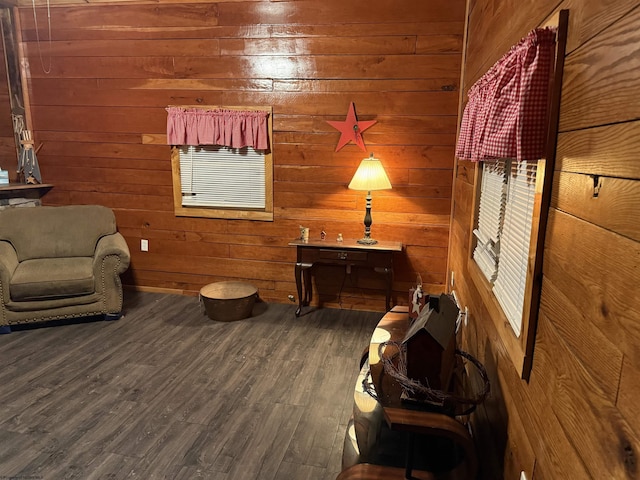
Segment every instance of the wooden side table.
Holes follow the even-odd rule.
[[[303,306],[308,306],[312,298],[311,268],[317,264],[342,265],[348,268],[355,266],[371,268],[385,276],[386,282],[386,311],[390,309],[393,273],[393,254],[402,252],[403,246],[401,242],[379,242],[373,245],[358,244],[356,240],[346,239],[341,242],[326,240],[308,240],[296,239],[288,244],[297,248],[297,261],[295,267],[295,277],[299,304],[295,314],[299,316]]]

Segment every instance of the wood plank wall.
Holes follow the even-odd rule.
[[[569,9],[570,24],[561,103],[561,115],[550,214],[545,243],[542,294],[530,382],[521,381],[507,356],[474,284],[465,280],[475,164],[457,162],[449,265],[455,272],[456,291],[471,313],[469,326],[463,331],[463,346],[479,357],[487,367],[492,381],[492,396],[477,413],[473,423],[482,451],[484,479],[517,478],[525,470],[528,479],[640,479],[640,301],[640,163],[637,159],[640,136],[640,75],[640,7],[635,0],[604,2],[597,0],[534,1],[502,0],[470,0],[468,16],[469,22],[463,88],[465,92],[510,46],[561,8]],[[594,183],[601,185],[598,197],[594,197]]]
[[[11,112],[10,97],[7,74],[5,69],[0,69],[0,168],[9,172],[9,178],[11,182],[17,181],[17,153],[13,130]],[[5,57],[4,47],[4,43],[0,41],[0,50],[1,58]]]
[[[266,301],[287,302],[287,295],[295,293],[293,266],[296,252],[286,244],[298,235],[298,225],[309,226],[313,238],[324,228],[329,236],[362,237],[365,195],[346,188],[360,160],[373,151],[386,168],[394,189],[374,194],[372,237],[406,244],[405,254],[397,256],[394,295],[397,303],[406,303],[407,292],[419,272],[430,291],[443,292],[445,282],[465,2],[461,0],[436,0],[424,3],[373,0],[364,4],[357,2],[304,0],[300,1],[193,2],[166,1],[150,4],[106,4],[54,5],[51,11],[52,40],[49,44],[46,8],[38,7],[38,33],[30,5],[19,9],[22,36],[29,65],[29,97],[43,180],[56,186],[43,200],[49,205],[97,203],[112,207],[132,252],[132,265],[124,283],[193,294],[209,282],[230,279],[251,281]],[[173,216],[169,147],[152,143],[165,132],[167,104],[272,105],[274,113],[274,223],[261,222],[180,218]],[[318,285],[325,305],[371,310],[384,309],[383,280],[372,274],[356,271],[343,281],[344,269],[329,269],[326,282]],[[325,121],[344,119],[353,100],[359,119],[379,122],[364,134],[367,153],[352,144],[334,153],[340,134]],[[149,253],[140,252],[140,238],[149,239]]]

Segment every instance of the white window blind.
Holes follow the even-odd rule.
[[[185,146],[180,147],[180,169],[182,200],[182,207],[205,207],[255,209],[265,208],[265,156],[263,152],[249,147],[237,149],[217,145],[197,146]]]
[[[482,178],[477,227],[473,232],[477,239],[476,247],[472,256],[487,279],[493,283],[497,274],[500,249],[500,233],[503,222],[506,194],[505,160],[499,160],[495,162],[483,162]]]
[[[507,179],[508,183],[503,224],[500,239],[500,251],[497,277],[495,281],[493,291],[515,333],[519,338],[521,331],[526,284],[535,194],[537,163],[531,162],[511,160]]]

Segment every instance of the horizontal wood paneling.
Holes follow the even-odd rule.
[[[205,57],[188,56],[172,57],[148,57],[144,56],[110,57],[73,56],[67,57],[51,57],[56,58],[51,67],[51,75],[62,78],[79,78],[106,79],[127,78],[144,79],[150,76],[157,78],[216,79],[233,79],[239,76],[252,78],[264,76],[277,79],[299,78],[305,80],[318,78],[323,79],[356,78],[368,79],[383,78],[442,78],[460,69],[460,56],[450,55],[415,55],[416,62],[411,70],[407,70],[406,55],[383,55],[384,61],[378,55],[337,55],[333,54],[322,56],[303,55],[297,56],[292,54],[287,56],[266,55],[222,56],[217,57],[215,62],[207,62]],[[33,69],[31,75],[35,78],[46,78],[47,74],[40,69]]]
[[[558,418],[571,442],[590,472],[599,472],[595,477],[609,475],[613,478],[636,478],[637,466],[633,460],[635,456],[633,452],[638,444],[636,434],[611,402],[607,400],[599,386],[576,359],[566,350],[566,346],[543,314],[539,317],[536,353],[537,370],[532,373],[531,382],[539,384],[549,400],[552,411]],[[590,433],[589,425],[598,425],[598,433]],[[609,438],[609,442],[603,442],[601,438]]]
[[[571,13],[569,20],[569,35],[567,41],[567,52],[572,52],[576,49],[589,42],[595,36],[637,7],[637,0],[606,0],[602,2],[585,2],[581,0],[566,0],[562,2],[562,8],[569,9]]]
[[[640,284],[629,279],[636,279],[640,268],[640,246],[637,242],[566,214],[552,210],[550,217],[545,257],[544,275],[560,288],[584,317],[601,331],[634,364],[640,366],[640,325],[637,320],[640,316]],[[606,248],[594,248],[594,245],[606,246]]]
[[[573,130],[598,125],[614,123],[638,119],[637,99],[640,94],[640,87],[637,81],[637,71],[640,66],[640,57],[637,51],[637,46],[640,41],[640,33],[637,26],[640,21],[640,7],[635,9],[568,56],[565,64],[560,121],[560,131]],[[620,43],[620,38],[624,39],[624,43]]]
[[[438,1],[418,5],[376,0],[364,7],[335,0],[321,3],[307,0],[273,2],[162,2],[127,4],[54,5],[50,12],[54,41],[46,42],[46,8],[37,8],[38,32],[30,5],[20,9],[21,37],[29,66],[29,92],[43,178],[56,185],[45,199],[49,204],[98,203],[113,207],[134,256],[127,281],[137,286],[197,292],[201,283],[230,277],[259,283],[265,300],[287,302],[287,295],[295,292],[293,269],[295,251],[286,244],[298,234],[300,224],[308,226],[316,237],[323,228],[332,239],[339,233],[350,239],[362,236],[366,195],[346,188],[361,159],[373,152],[384,164],[394,189],[373,194],[373,237],[404,242],[407,250],[395,260],[394,297],[403,304],[418,271],[435,292],[444,291],[465,1]],[[274,222],[234,221],[178,218],[173,215],[171,169],[166,137],[166,105],[267,105],[273,107]],[[347,308],[383,309],[383,283],[364,274],[351,276],[342,296],[338,295],[342,274],[331,275],[329,283],[318,282],[322,299]],[[350,144],[335,152],[339,134],[326,120],[344,120],[350,102],[354,102],[359,120],[378,120],[364,135],[367,153]],[[138,251],[141,238],[150,240],[149,253]],[[40,51],[46,66],[51,61],[51,73],[45,73],[40,65]]]
[[[127,37],[133,39],[155,39],[159,37],[158,31],[161,30],[163,39],[172,38],[184,39],[199,38],[244,38],[321,37],[356,37],[376,35],[381,36],[392,36],[413,35],[420,38],[425,37],[427,42],[429,36],[442,35],[460,37],[464,27],[464,21],[442,21],[434,22],[427,19],[423,21],[418,20],[399,23],[382,23],[366,24],[338,21],[328,24],[318,24],[312,20],[302,24],[289,24],[285,23],[273,24],[217,25],[215,21],[204,25],[199,23],[188,26],[177,26],[169,25],[153,27],[133,25],[128,20],[124,25]],[[98,30],[91,22],[77,21],[68,28],[65,22],[65,10],[55,9],[52,13],[56,27],[55,41],[86,39],[88,35],[93,39],[111,39],[120,40],[123,36],[123,24],[101,25]],[[29,41],[36,41],[37,35],[32,19],[26,19],[22,26],[23,38]],[[38,10],[38,18],[47,14],[42,10]],[[175,0],[168,0],[163,3],[176,3]],[[202,0],[202,3],[212,3],[208,0]],[[375,24],[375,33],[371,28]],[[89,34],[84,30],[90,30]]]
[[[140,99],[131,92],[134,104],[130,106],[122,105],[123,101],[117,92],[107,92],[107,98],[91,106],[77,105],[76,100],[72,100],[69,106],[51,105],[52,99],[43,100],[47,105],[34,106],[34,116],[43,117],[40,121],[43,127],[49,126],[49,122],[65,114],[67,110],[74,116],[62,125],[55,126],[62,131],[76,130],[85,131],[78,122],[83,120],[88,123],[87,127],[101,132],[100,127],[104,124],[105,131],[123,133],[134,132],[141,133],[159,133],[166,132],[166,113],[163,108],[152,106],[164,100],[165,105],[204,103],[214,105],[222,104],[224,99],[255,102],[273,100],[281,103],[274,105],[274,116],[280,111],[286,111],[284,104],[287,100],[293,101],[294,105],[287,113],[298,115],[313,115],[313,107],[308,102],[313,101],[322,103],[325,99],[329,101],[329,106],[321,106],[318,114],[327,115],[326,120],[344,120],[346,113],[336,113],[341,107],[336,96],[324,95],[295,94],[287,95],[240,95],[216,93],[176,93],[172,94],[160,93],[150,104],[143,93]],[[426,107],[424,112],[420,112],[420,105],[434,95],[430,92],[425,94],[399,95],[398,106],[407,106],[408,114],[416,116],[422,113],[429,116],[437,115],[436,106]],[[359,97],[361,102],[368,100],[375,102],[386,115],[393,116],[395,105],[391,102],[373,94],[354,95],[356,101]],[[448,93],[438,102],[440,106],[451,107],[455,105],[455,97]],[[358,109],[359,118],[363,120],[372,116],[374,112],[368,113],[362,109]],[[430,119],[426,118],[424,124],[429,125]],[[89,94],[85,101],[92,101]],[[113,106],[121,106],[114,112]],[[409,123],[400,120],[400,125]],[[447,122],[446,118],[438,121]],[[61,94],[63,98],[69,94]],[[301,105],[296,102],[306,102]],[[329,112],[332,105],[334,110]],[[109,98],[113,99],[111,104]]]
[[[475,2],[470,12],[468,20],[468,39],[464,77],[464,92],[514,44],[518,42],[530,29],[536,26],[532,21],[549,15],[558,4],[558,0],[527,1],[525,9],[520,0],[503,0],[499,2],[492,2],[483,0]]]
[[[561,272],[554,272],[544,277],[542,300],[540,307],[573,354],[594,379],[599,383],[605,396],[611,403],[615,402],[618,389],[617,382],[613,380],[619,378],[622,366],[623,356],[617,345],[610,340],[598,327],[585,318],[585,313],[562,293],[566,289],[566,285],[561,282],[562,276]],[[555,279],[559,284],[553,283]]]
[[[17,181],[17,176],[16,172],[18,164],[17,151],[13,131],[13,127],[11,115],[11,108],[8,89],[6,70],[2,69],[0,76],[0,106],[0,168],[9,172],[9,177],[12,182]],[[3,59],[5,55],[4,48],[4,42],[0,42],[0,53]]]
[[[561,118],[549,221],[547,225],[539,316],[530,382],[521,381],[486,310],[485,299],[468,278],[468,247],[473,197],[473,165],[459,160],[454,190],[449,266],[455,273],[455,289],[462,303],[468,306],[473,326],[462,330],[462,344],[485,362],[493,386],[499,393],[495,403],[483,405],[476,426],[481,454],[495,457],[485,463],[484,479],[515,478],[522,469],[533,479],[632,479],[640,476],[637,396],[640,377],[637,346],[640,342],[639,244],[638,239],[640,180],[637,158],[640,111],[638,105],[637,47],[640,12],[636,2],[581,0],[530,2],[476,0],[469,2],[469,31],[462,84],[464,93],[509,47],[534,27],[544,23],[557,8],[568,8],[570,22],[560,113]],[[600,185],[595,198],[594,184]],[[533,472],[529,475],[533,455]]]
[[[545,393],[538,384],[532,383],[525,388],[516,372],[508,368],[501,368],[498,370],[501,385],[515,397],[515,405],[524,422],[527,438],[531,443],[535,457],[534,473],[532,478],[539,479],[573,478],[588,479],[589,475],[582,461],[564,432],[556,415],[550,410],[549,401]],[[515,437],[511,441],[518,442],[521,437]],[[503,357],[504,361],[508,361],[508,357]]]
[[[106,25],[123,30],[121,38],[125,37],[127,29],[136,28],[151,29],[154,36],[158,36],[158,32],[167,27],[180,27],[187,30],[196,27],[205,27],[218,24],[218,3],[202,2],[185,3],[167,2],[163,5],[135,4],[140,2],[132,1],[130,5],[87,4],[67,6],[51,10],[51,23],[61,27],[76,30],[80,28],[100,31]],[[26,32],[35,26],[33,13],[28,10],[22,10],[20,22],[22,29]],[[38,18],[47,18],[46,7],[36,9]],[[132,19],[136,20],[132,26]]]
[[[555,177],[555,182],[553,192],[552,205],[556,208],[626,236],[640,242],[640,211],[637,207],[640,203],[640,190],[638,180],[623,179],[615,177],[559,172]]]
[[[632,160],[640,147],[640,123],[636,121],[617,124],[601,126],[558,134],[556,169],[568,172],[579,173],[627,178],[640,179],[640,162]]]
[[[515,398],[509,389],[503,388],[501,391],[504,402],[504,407],[508,412],[509,420],[506,427],[506,446],[504,454],[504,465],[503,469],[505,478],[519,478],[520,472],[524,471],[528,478],[533,478],[533,474],[535,465],[535,454],[526,434],[527,430],[520,416]]]
[[[419,8],[409,3],[399,3],[393,0],[378,0],[365,8],[356,3],[346,3],[340,0],[328,0],[320,4],[312,0],[299,0],[295,2],[260,2],[257,8],[247,8],[243,5],[231,3],[221,3],[218,8],[220,25],[249,25],[262,23],[273,24],[279,24],[285,17],[287,23],[298,24],[312,23],[317,24],[331,24],[338,19],[347,20],[351,23],[358,24],[370,24],[385,23],[381,19],[392,19],[396,22],[413,22],[417,21],[444,22],[459,20],[464,14],[464,4],[445,0],[433,0]]]
[[[494,63],[514,44],[530,30],[545,22],[553,13],[561,8],[570,10],[567,44],[567,52],[571,53],[597,36],[604,30],[638,6],[636,0],[606,0],[606,2],[597,2],[581,0],[548,0],[527,2],[526,8],[522,8],[522,2],[515,0],[503,0],[499,2],[481,1],[474,5],[469,16],[469,38],[491,38],[490,42],[469,42],[465,72],[465,91]],[[508,16],[509,22],[503,21]]]

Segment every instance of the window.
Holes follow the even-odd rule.
[[[475,169],[474,192],[474,216],[472,220],[467,271],[479,295],[505,352],[522,378],[528,380],[531,370],[541,285],[544,236],[550,199],[559,117],[560,95],[568,25],[568,10],[559,10],[545,25],[531,31],[515,45],[470,88],[461,121],[456,149],[456,158],[480,163]]]
[[[222,110],[214,110],[210,107],[188,108],[170,106],[168,122],[168,141],[173,144],[171,159],[172,165],[175,215],[182,216],[273,221],[272,153],[270,148],[272,132],[271,109],[250,107],[256,112],[249,112],[246,107],[226,107]],[[246,125],[247,131],[239,133],[238,128],[245,128],[244,119],[231,127],[216,124],[212,126],[212,122],[224,122],[222,112],[233,117],[244,114],[250,114],[268,111],[266,129],[268,139],[254,140],[263,134],[249,131],[250,127]],[[231,146],[237,143],[236,138],[230,139],[231,135],[242,136],[240,146]],[[256,143],[268,146],[261,149]],[[258,116],[265,118],[264,112]],[[210,139],[217,135],[216,140]]]
[[[541,250],[548,206],[552,170],[547,171],[545,158],[535,161],[518,161],[514,159],[502,159],[494,162],[484,161],[476,169],[476,213],[470,247],[470,257],[467,265],[470,278],[481,296],[508,355],[522,378],[527,379],[530,372],[535,334],[542,262]]]
[[[536,240],[531,238],[532,231],[534,208],[536,201],[536,175],[538,162],[517,161],[512,159],[502,159],[495,162],[483,162],[477,226],[473,231],[477,239],[473,257],[485,277],[493,286],[492,290],[516,337],[521,337],[523,317],[527,287],[528,268],[531,244],[536,244]]]

